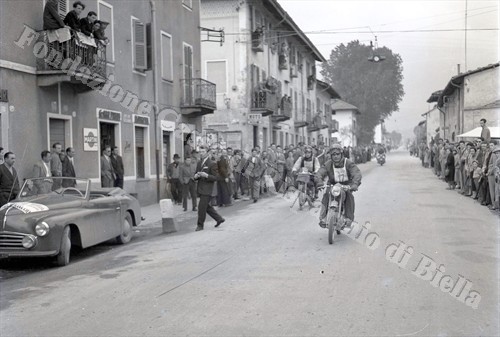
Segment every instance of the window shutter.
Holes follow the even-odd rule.
[[[146,70],[147,66],[147,59],[146,34],[145,25],[139,21],[135,20],[134,23],[134,65],[135,69],[142,70]]]
[[[64,19],[68,11],[68,4],[67,0],[59,0],[58,3],[58,13],[62,20],[63,19]]]

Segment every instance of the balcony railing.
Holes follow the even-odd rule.
[[[76,74],[84,74],[87,78],[95,79],[99,77],[103,79],[106,77],[106,45],[100,41],[68,29],[53,31],[41,31],[37,42],[42,42],[47,51],[46,57],[37,58],[37,70],[40,75],[47,75],[64,73],[72,77]],[[61,32],[59,35],[54,32]]]
[[[339,130],[339,124],[337,120],[333,119],[332,121],[331,119],[330,126],[330,133],[334,132],[338,132]]]
[[[255,89],[252,96],[252,101],[251,110],[255,112],[260,112],[263,116],[267,116],[275,113],[278,109],[278,103],[277,94],[265,89]]]
[[[279,122],[283,121],[288,120],[292,117],[293,104],[291,100],[288,96],[287,97],[286,95],[282,97],[280,105],[280,108],[278,112],[273,114],[272,117],[275,122]]]
[[[296,118],[294,121],[294,127],[296,128],[300,128],[305,127],[309,125],[309,121],[307,120],[307,116],[303,113],[298,113]]]
[[[328,125],[325,116],[319,113],[318,113],[312,118],[312,122],[308,127],[308,131],[311,132],[317,131],[321,129],[328,128]]]
[[[181,109],[184,114],[192,114],[201,115],[211,113],[213,113],[216,108],[216,84],[200,78],[193,78],[191,79],[181,79],[182,96],[181,99]]]

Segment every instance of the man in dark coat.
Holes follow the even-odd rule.
[[[335,144],[330,151],[331,159],[327,161],[317,174],[320,185],[324,178],[328,176],[328,184],[334,185],[334,184],[339,183],[343,185],[347,185],[345,204],[345,215],[347,219],[346,227],[350,227],[350,225],[354,219],[355,202],[352,191],[356,191],[361,183],[362,176],[358,167],[351,161],[345,157],[341,145]],[[329,195],[329,190],[328,193],[324,193],[320,215],[320,221],[319,225],[324,228],[326,227],[325,219],[327,214]]]
[[[196,231],[204,230],[204,224],[207,212],[216,222],[215,228],[217,227],[225,221],[209,203],[211,198],[214,182],[217,181],[219,176],[218,171],[217,163],[214,158],[212,151],[208,152],[206,146],[200,146],[199,155],[200,153],[201,158],[197,166],[196,173],[194,177],[198,182],[198,194],[200,198],[198,206],[198,218]]]
[[[85,5],[79,1],[76,1],[73,5],[73,10],[69,12],[68,13],[64,19],[64,23],[72,29],[76,31],[80,31],[80,20],[79,16],[84,9],[85,9]]]
[[[58,0],[47,0],[44,10],[43,17],[43,30],[53,30],[63,28],[65,27],[65,24],[59,15],[58,6]]]
[[[112,150],[111,161],[112,166],[116,176],[114,184],[115,187],[119,187],[123,189],[124,179],[124,167],[122,157],[118,154],[119,150],[117,146],[114,146]]]
[[[76,175],[74,167],[74,156],[75,152],[73,148],[72,147],[68,147],[65,152],[66,152],[66,156],[65,154],[63,161],[62,159],[62,176],[65,177],[71,177],[75,179]],[[63,188],[64,187],[72,187],[76,186],[76,180],[72,179],[64,179],[62,183]]]
[[[80,29],[82,33],[88,36],[92,36],[94,25],[94,21],[98,20],[97,19],[97,15],[94,11],[90,11],[87,16],[86,18],[82,18],[80,21]]]
[[[4,205],[10,201],[16,198],[20,190],[18,176],[16,171],[13,166],[15,162],[15,155],[11,152],[7,152],[4,156],[4,163],[0,165],[0,207]]]

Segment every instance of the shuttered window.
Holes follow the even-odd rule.
[[[172,40],[171,36],[167,35],[168,34],[162,32],[161,37],[161,49],[162,51],[161,56],[162,74],[162,78],[166,80],[172,81],[173,79],[172,71],[173,67],[172,56]]]
[[[108,22],[106,23],[110,24],[105,28],[105,34],[109,41],[109,43],[106,48],[106,57],[108,62],[114,62],[114,45],[113,41],[114,35],[113,31],[114,27],[113,16],[113,6],[101,1],[99,1],[98,13],[98,17],[100,21]]]
[[[186,79],[190,79],[192,78],[193,70],[193,54],[192,47],[186,44],[184,44],[184,78]]]
[[[61,144],[63,149],[67,148],[66,147],[65,140],[65,122],[67,121],[60,119],[52,119],[52,117],[49,121],[49,143],[52,148],[53,144],[57,142]]]
[[[58,12],[61,19],[64,19],[66,15],[68,12],[68,0],[59,0],[58,3]]]
[[[133,22],[133,30],[134,66],[135,69],[144,71],[147,67],[147,57],[146,34],[146,29],[145,25],[141,22],[134,19]]]
[[[145,145],[145,138],[144,140],[145,134],[145,128],[135,126],[135,144],[136,166],[136,178],[145,178],[145,148],[144,143]]]
[[[227,93],[227,78],[226,65],[226,61],[207,61],[207,80],[216,84],[216,93]]]

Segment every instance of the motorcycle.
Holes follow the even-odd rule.
[[[344,204],[346,197],[346,191],[350,189],[349,185],[344,185],[337,183],[334,185],[328,185],[321,187],[326,189],[325,193],[328,193],[329,198],[327,204],[328,206],[327,211],[326,222],[328,229],[328,240],[329,244],[333,244],[335,236],[335,234],[340,235],[342,230],[346,224],[346,221]]]
[[[386,155],[384,154],[377,154],[377,163],[381,165],[381,166],[385,163],[386,157]]]
[[[314,174],[308,172],[307,168],[302,168],[302,171],[298,174],[296,179],[297,187],[299,193],[298,198],[299,204],[299,208],[301,211],[303,207],[306,202],[310,203],[308,204],[311,209],[313,206],[313,202],[315,194],[314,188],[314,184],[310,183],[312,178],[314,178]]]

